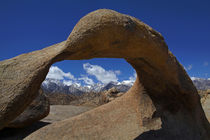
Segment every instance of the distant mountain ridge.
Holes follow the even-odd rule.
[[[131,84],[127,84],[118,82],[111,82],[107,84],[103,86],[104,87],[100,90],[103,91],[108,90],[114,87],[119,91],[121,92],[125,92],[129,90],[132,85]]]
[[[74,84],[68,85],[64,84],[63,82],[59,80],[51,79],[47,78],[49,79],[44,79],[46,80],[42,83],[41,88],[45,91],[43,92],[50,93],[57,93],[74,94],[79,95],[83,93],[92,92],[99,92],[111,89],[113,87],[115,87],[118,91],[123,92],[124,92],[128,91],[133,84],[133,82],[126,83],[124,82],[110,82],[107,84],[102,84],[98,83],[91,85],[85,85],[83,86],[77,83],[72,83]]]
[[[198,90],[205,90],[210,89],[210,78],[207,79],[195,77],[191,77],[191,79]]]
[[[42,84],[42,89],[47,93],[58,93],[73,94],[80,95],[84,93],[91,92],[99,92],[111,89],[113,87],[115,87],[118,91],[123,92],[124,92],[128,91],[133,84],[135,82],[110,82],[107,84],[102,84],[98,83],[91,85],[86,85],[82,86],[81,84],[75,83],[68,85],[64,84],[62,81],[48,78],[49,79],[45,79],[45,80]],[[210,79],[207,79],[195,77],[191,77],[192,80],[194,84],[198,90],[203,90],[210,89]]]

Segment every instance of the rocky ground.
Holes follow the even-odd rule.
[[[88,104],[78,105],[51,105],[50,108],[50,112],[48,116],[40,121],[39,121],[28,127],[22,128],[7,128],[0,131],[0,140],[18,140],[23,139],[30,134],[39,129],[49,124],[75,116],[87,111],[88,111],[98,106],[88,103]],[[210,123],[210,94],[202,93],[201,99],[202,105],[206,115]],[[79,102],[81,102],[80,100]],[[95,100],[94,101],[95,103]]]

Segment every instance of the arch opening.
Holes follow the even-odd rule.
[[[136,73],[132,66],[123,59],[115,58],[99,58],[101,59],[94,58],[96,59],[82,60],[71,60],[63,61],[56,63],[51,66],[47,75],[45,79],[42,83],[41,88],[48,96],[52,105],[61,104],[70,104],[74,105],[76,104],[80,105],[86,103],[85,99],[90,99],[89,104],[91,102],[97,106],[107,103],[112,100],[122,95],[130,89],[136,79]],[[106,95],[104,94],[109,91],[109,95],[104,96]],[[103,97],[104,101],[101,101]]]

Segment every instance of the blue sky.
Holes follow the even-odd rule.
[[[45,47],[57,43],[66,39],[78,20],[86,14],[96,9],[105,8],[112,9],[122,13],[131,15],[141,20],[162,34],[170,49],[177,58],[186,68],[189,75],[198,77],[209,78],[210,76],[210,33],[210,0],[176,0],[172,1],[166,0],[131,0],[127,1],[119,0],[120,1],[108,0],[104,1],[98,0],[79,0],[75,1],[67,0],[20,0],[0,0],[0,61],[13,57],[20,54],[44,48]],[[87,63],[100,66],[107,71],[112,71],[121,70],[120,74],[116,75],[119,81],[125,80],[132,76],[134,71],[130,65],[122,59],[92,59],[94,60],[74,61],[65,61],[54,64],[65,72],[70,72],[73,76],[78,78],[82,75],[87,75],[95,81],[97,81],[97,76],[88,74],[83,65]]]

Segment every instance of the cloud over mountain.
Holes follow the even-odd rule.
[[[50,79],[51,82],[57,83],[61,82],[63,84],[67,86],[70,86],[74,84],[79,85],[89,86],[90,85],[101,84],[105,85],[111,82],[116,82],[114,83],[122,84],[130,86],[135,82],[136,76],[136,72],[132,73],[134,74],[127,78],[129,79],[124,79],[121,81],[118,80],[118,76],[122,73],[121,72],[120,70],[107,70],[102,67],[98,65],[93,65],[89,63],[84,63],[83,65],[83,69],[84,69],[86,73],[85,74],[81,74],[80,77],[76,77],[72,74],[69,72],[65,72],[57,66],[51,66],[48,73],[46,77],[46,79]],[[46,84],[50,81],[48,80],[46,80],[42,83]],[[95,81],[90,77],[93,76],[97,79]]]
[[[106,84],[112,81],[115,82],[119,81],[118,80],[117,75],[121,74],[120,73],[119,69],[118,71],[106,70],[102,67],[98,65],[91,65],[90,63],[86,63],[82,65],[84,66],[83,67],[86,72],[90,75],[91,75],[95,76],[97,80],[104,84]]]
[[[100,91],[107,90],[113,87],[115,87],[124,92],[128,90],[133,84],[135,82],[136,78],[137,75],[135,71],[134,71],[133,75],[132,75],[126,79],[124,79],[120,81],[118,79],[122,71],[118,70],[107,70],[102,67],[98,65],[93,65],[89,63],[85,63],[84,65],[83,63],[83,69],[84,69],[86,73],[85,74],[81,74],[79,77],[75,77],[74,75],[69,72],[64,72],[63,70],[56,66],[52,66],[49,70],[49,72],[45,80],[42,85],[45,90],[50,92],[75,93],[77,92],[82,93],[80,92]],[[191,77],[191,79],[197,88],[198,89],[205,89],[210,88],[210,78],[206,78],[206,79],[198,77]],[[94,76],[97,80],[91,78],[91,76]]]
[[[137,75],[135,71],[132,77],[131,75],[129,78],[129,80],[124,80],[120,83],[122,83],[126,85],[131,85],[129,86],[133,85],[134,81],[135,82]]]
[[[94,83],[94,81],[90,78],[87,76],[82,75],[82,77],[80,78],[78,78],[78,80],[82,80],[86,83],[85,84],[89,85],[93,85]]]
[[[51,66],[47,75],[46,78],[58,80],[70,79],[75,80],[74,76],[69,72],[66,73],[62,71],[64,70],[62,70],[56,66]]]

